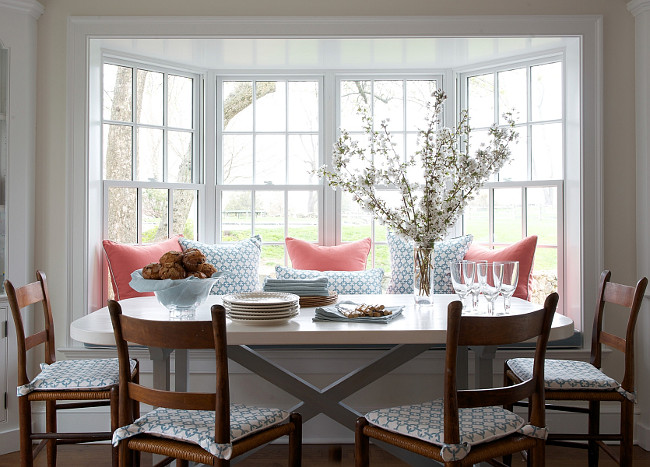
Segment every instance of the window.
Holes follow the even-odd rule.
[[[259,234],[263,240],[260,276],[273,274],[275,265],[286,265],[285,236],[291,236],[314,242],[320,242],[323,185],[311,172],[319,166],[322,160],[321,151],[322,80],[318,78],[229,78],[218,79],[219,116],[217,135],[218,159],[217,170],[217,196],[220,202],[216,218],[221,241],[233,241]]]
[[[203,192],[199,160],[199,81],[197,77],[157,68],[133,66],[108,59],[103,66],[102,143],[104,209],[103,210],[105,238],[121,242],[153,242],[177,233],[193,238],[197,237],[198,207]]]
[[[473,234],[474,240],[491,248],[500,248],[533,234],[539,237],[534,261],[533,300],[541,303],[550,290],[558,290],[563,296],[563,283],[558,280],[563,262],[562,249],[558,239],[563,238],[562,207],[564,203],[563,187],[564,161],[563,60],[556,58],[551,60],[530,62],[522,65],[501,67],[475,72],[466,72],[460,75],[461,103],[469,111],[471,128],[470,147],[476,147],[486,140],[488,127],[494,123],[504,124],[503,112],[512,111],[519,137],[517,145],[513,148],[511,160],[480,192],[467,209],[463,219],[463,232]]]
[[[442,80],[440,76],[414,77],[404,78],[393,77],[346,77],[338,79],[338,121],[337,128],[344,128],[363,146],[366,141],[359,109],[371,116],[376,130],[382,121],[388,120],[389,129],[396,144],[395,151],[405,157],[416,150],[418,131],[425,123],[425,118],[428,113],[427,104],[432,103],[432,94],[439,87]],[[372,266],[384,269],[386,282],[390,276],[390,260],[386,237],[386,227],[375,221],[370,214],[362,210],[349,193],[341,193],[340,198],[340,209],[337,215],[340,220],[340,231],[338,237],[342,242],[353,241],[368,237],[372,239]],[[390,187],[384,187],[384,199],[391,200]],[[395,202],[400,201],[396,195]],[[374,163],[381,164],[381,160]]]

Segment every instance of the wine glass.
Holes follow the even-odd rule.
[[[465,299],[471,292],[471,287],[474,281],[475,271],[475,263],[468,261],[457,261],[449,263],[452,285],[455,291],[463,303],[463,307],[465,307]]]
[[[481,290],[480,291],[479,270],[479,264],[487,264],[487,260],[477,260],[472,262],[474,263],[474,267],[475,273],[474,280],[470,286],[470,292],[472,296],[472,311],[478,311],[478,301]]]
[[[494,314],[494,303],[500,292],[503,275],[503,265],[498,263],[486,263],[477,263],[477,267],[480,291],[485,297],[488,303],[488,314],[490,315]]]
[[[501,294],[504,298],[504,313],[507,314],[511,306],[511,299],[518,285],[519,273],[519,261],[504,261],[497,263],[503,265],[503,278],[501,288]]]

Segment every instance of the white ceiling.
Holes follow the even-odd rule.
[[[570,41],[579,41],[577,37],[511,37],[467,38],[434,37],[430,38],[344,38],[338,39],[254,38],[141,38],[117,39],[113,38],[95,39],[102,49],[203,69],[228,70],[249,69],[333,69],[337,70],[426,68],[455,69],[541,51],[555,51],[563,49]]]

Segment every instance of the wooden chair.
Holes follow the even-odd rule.
[[[120,382],[123,386],[120,391],[119,416],[121,427],[114,433],[113,444],[118,444],[120,452],[120,465],[129,465],[133,458],[132,451],[141,451],[167,456],[159,465],[165,465],[174,457],[179,465],[186,466],[188,461],[217,466],[229,466],[231,459],[285,435],[289,435],[289,467],[301,466],[301,416],[297,413],[290,414],[282,410],[249,406],[230,403],[225,315],[225,309],[219,305],[212,306],[212,322],[188,321],[149,321],[123,315],[118,302],[110,300],[108,305],[114,329],[120,363]],[[159,390],[128,381],[127,365],[129,352],[127,342],[146,346],[179,349],[215,349],[216,386],[212,393],[187,393]],[[134,422],[130,408],[133,402],[147,404],[157,407]]]
[[[590,362],[548,359],[545,363],[545,397],[547,401],[588,401],[588,407],[563,406],[547,404],[546,409],[588,414],[588,434],[549,433],[548,444],[582,448],[588,448],[588,466],[598,466],[599,447],[622,466],[632,466],[633,432],[633,411],[635,395],[634,348],[634,335],[637,318],[648,281],[645,277],[641,278],[634,287],[610,282],[611,273],[607,269],[601,273],[598,300],[593,328]],[[617,401],[621,404],[620,429],[618,434],[599,434],[600,401]],[[602,344],[624,353],[624,376],[620,383],[601,372]],[[519,358],[506,361],[504,373],[506,384],[517,383],[530,372],[530,359]],[[628,322],[624,339],[603,330],[605,304],[618,305],[614,307],[608,307],[608,315],[613,319],[621,320],[621,313],[625,313]],[[618,455],[611,447],[606,445],[603,441],[619,441],[620,447]]]
[[[34,458],[47,444],[47,465],[51,467],[56,466],[57,444],[87,442],[111,439],[112,433],[118,426],[118,381],[119,375],[117,359],[73,360],[55,361],[55,335],[46,277],[42,271],[36,271],[37,281],[17,288],[7,279],[4,283],[16,330],[18,363],[17,371],[21,467],[32,467]],[[104,406],[110,405],[111,432],[57,433],[57,410]],[[21,311],[32,305],[41,304],[44,320],[44,329],[26,337]],[[29,379],[27,369],[27,351],[40,344],[44,344],[44,362],[41,366],[42,371],[33,380]],[[46,433],[36,433],[32,431],[31,403],[35,401],[44,401],[46,410]],[[113,465],[117,466],[117,450],[113,449]],[[25,313],[36,314],[36,307],[26,309]],[[137,362],[132,362],[135,377],[137,378]],[[34,450],[33,440],[42,440]],[[66,401],[79,401],[60,404],[61,400]]]
[[[532,466],[543,466],[545,429],[543,383],[543,362],[558,295],[554,292],[546,300],[544,308],[528,314],[500,316],[461,316],[462,304],[457,300],[448,306],[448,313],[444,389],[444,397],[430,402],[372,411],[357,420],[355,450],[355,466],[369,466],[369,442],[371,438],[408,450],[454,467],[470,465],[486,460],[495,465],[504,465],[494,458],[528,449]],[[531,378],[514,386],[472,390],[456,390],[456,363],[458,346],[479,345],[503,345],[531,339],[537,337],[534,372]],[[532,402],[527,420],[501,407],[526,398]]]

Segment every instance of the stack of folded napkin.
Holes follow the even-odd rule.
[[[355,303],[346,301],[336,305],[316,308],[313,321],[331,321],[354,322],[388,323],[389,322],[402,314],[403,306],[393,306],[385,307],[385,309],[393,312],[389,315],[373,317],[367,316],[363,316],[351,318],[346,316],[346,314],[342,312],[342,305],[346,305],[355,306]],[[345,307],[345,311],[349,313],[351,307]]]
[[[266,292],[283,292],[292,293],[302,297],[303,296],[329,296],[328,283],[328,277],[319,277],[314,279],[278,279],[266,278],[264,283],[263,290]]]

